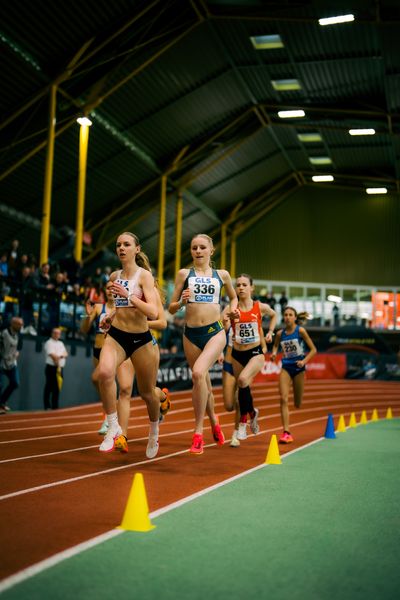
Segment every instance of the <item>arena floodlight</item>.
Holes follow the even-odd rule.
[[[320,26],[324,26],[337,24],[351,22],[355,19],[353,14],[349,14],[345,15],[341,15],[332,17],[325,18],[322,18],[318,20]]]
[[[302,110],[287,110],[283,111],[279,111],[278,114],[279,118],[298,118],[305,117],[305,112]]]
[[[367,128],[363,129],[361,128],[359,129],[351,129],[349,130],[349,134],[353,136],[368,135],[373,135],[376,133],[374,128]]]
[[[375,187],[377,188],[366,188],[366,193],[370,195],[372,195],[387,194],[387,190],[388,191],[386,187],[380,187],[382,188]]]
[[[331,175],[314,175],[316,176],[312,176],[312,181],[315,182],[330,182],[334,181],[334,177]]]
[[[77,117],[77,122],[81,125],[91,126],[92,125],[92,121],[87,117],[79,117],[78,119]]]

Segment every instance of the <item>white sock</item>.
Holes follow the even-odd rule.
[[[159,432],[159,422],[158,420],[155,422],[150,422],[149,436],[156,437],[158,438]]]
[[[116,429],[118,426],[118,416],[117,412],[106,415],[108,416],[107,417],[107,421],[110,429],[111,428]]]

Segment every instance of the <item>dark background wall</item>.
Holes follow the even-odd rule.
[[[400,201],[395,195],[371,196],[361,192],[305,186],[284,201],[279,206],[240,236],[237,243],[237,273],[247,272],[257,279],[368,285],[376,285],[382,288],[400,286],[399,258],[400,254]]]
[[[45,342],[47,338],[41,339],[24,337],[23,343],[18,362],[21,382],[20,388],[13,393],[8,403],[12,410],[28,410],[43,409],[43,392],[45,380],[44,372],[45,368],[45,355],[43,349],[37,352],[35,348]],[[64,381],[59,400],[60,408],[100,401],[91,381],[92,365],[92,358],[86,355],[86,346],[74,343],[74,347],[69,343],[64,341],[69,354],[64,371]],[[75,350],[76,354],[72,355]]]

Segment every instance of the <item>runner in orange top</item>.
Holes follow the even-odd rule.
[[[241,274],[236,281],[236,290],[239,300],[235,317],[232,321],[233,336],[232,360],[234,375],[237,381],[240,412],[239,429],[234,432],[233,437],[237,440],[244,440],[247,436],[247,415],[250,415],[250,429],[256,435],[259,431],[258,418],[259,410],[253,406],[253,400],[250,388],[251,383],[256,374],[260,372],[264,364],[264,354],[266,350],[266,344],[271,342],[277,318],[275,311],[268,305],[252,299],[254,288],[252,278],[246,274]],[[264,338],[261,322],[264,315],[270,316],[269,330]]]

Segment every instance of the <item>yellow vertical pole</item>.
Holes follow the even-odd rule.
[[[175,258],[175,278],[177,274],[181,267],[181,255],[182,233],[183,207],[183,198],[182,193],[183,192],[179,191],[176,206],[176,235]]]
[[[220,268],[224,270],[226,269],[226,255],[227,233],[227,224],[223,223],[221,227],[221,255]]]
[[[52,182],[53,174],[54,152],[55,129],[56,113],[56,101],[57,85],[51,85],[50,89],[48,130],[46,160],[44,184],[43,205],[40,251],[40,264],[46,263],[48,259],[50,228]]]
[[[158,259],[158,281],[160,286],[162,287],[164,282],[164,268],[165,246],[165,235],[166,213],[166,202],[167,180],[167,176],[163,175],[161,179],[161,187],[160,210],[159,238]]]
[[[236,264],[237,236],[236,231],[233,231],[231,238],[231,251],[230,260],[230,274],[232,279],[236,278]]]
[[[87,158],[89,134],[89,124],[81,124],[80,127],[79,152],[79,171],[78,184],[77,207],[76,218],[74,258],[79,263],[82,259],[82,244],[84,220],[85,198],[87,164]]]

